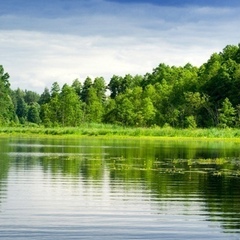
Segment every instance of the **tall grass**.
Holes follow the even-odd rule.
[[[203,129],[177,129],[169,127],[159,128],[161,127],[143,128],[133,128],[116,125],[106,124],[84,124],[78,127],[63,127],[47,128],[40,126],[32,126],[10,127],[0,127],[0,134],[3,135],[64,135],[89,136],[108,136],[137,137],[181,137],[214,138],[240,138],[240,129],[221,129],[217,128]]]

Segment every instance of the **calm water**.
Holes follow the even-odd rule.
[[[207,142],[188,142],[149,140],[102,140],[89,138],[76,140],[50,139],[12,139],[0,139],[0,239],[35,240],[102,239],[227,239],[240,239],[240,150],[239,143]]]

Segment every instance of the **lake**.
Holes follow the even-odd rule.
[[[0,138],[0,239],[30,240],[105,239],[234,239],[240,239],[240,150],[239,143],[218,141],[213,141],[138,139],[103,139],[86,137],[79,139],[68,139],[50,138],[42,139]]]

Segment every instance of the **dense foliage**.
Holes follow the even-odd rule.
[[[123,77],[114,75],[107,86],[102,76],[94,79],[87,77],[83,84],[77,79],[73,81],[72,85],[64,84],[61,88],[57,82],[53,83],[50,90],[46,88],[41,95],[31,91],[18,89],[14,91],[10,89],[9,76],[0,65],[0,101],[2,108],[0,114],[0,125],[11,125],[31,123],[36,124],[41,124],[48,127],[61,126],[77,126],[87,123],[107,123],[131,126],[147,127],[152,126],[170,126],[178,128],[239,127],[240,123],[240,43],[238,46],[228,45],[219,53],[214,53],[206,63],[199,67],[195,67],[188,63],[184,67],[169,66],[163,63],[156,67],[151,73],[147,73],[143,76],[138,75],[132,76],[128,74]]]

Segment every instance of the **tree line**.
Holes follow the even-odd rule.
[[[148,127],[155,126],[168,126],[180,128],[240,127],[240,45],[227,45],[221,52],[212,54],[207,62],[197,68],[189,63],[184,66],[171,66],[161,63],[150,73],[133,76],[129,74],[122,76],[113,75],[107,85],[103,76],[92,79],[88,76],[83,83],[76,78],[71,85],[67,84],[60,86],[56,81],[52,84],[51,89],[45,88],[42,94],[27,90],[12,90],[10,86],[9,74],[4,72],[4,68],[0,65],[0,126],[10,126],[29,123],[48,127],[63,126],[79,126],[84,123],[107,123],[128,126]]]

